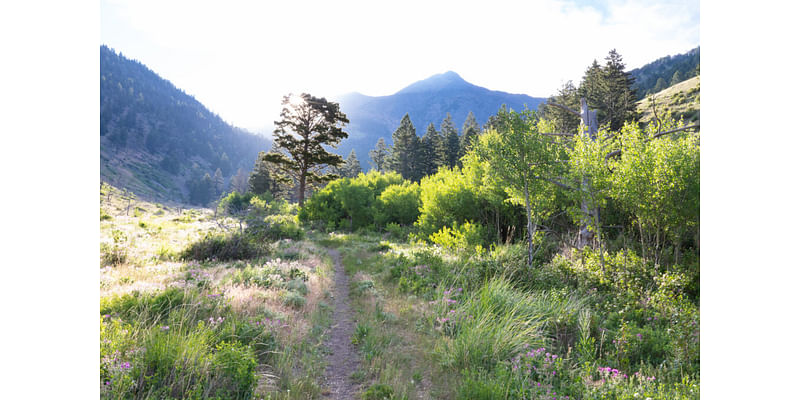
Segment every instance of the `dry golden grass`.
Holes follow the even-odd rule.
[[[278,287],[266,289],[257,286],[228,283],[228,276],[238,270],[235,266],[250,265],[242,261],[205,263],[179,261],[177,257],[181,250],[208,234],[225,231],[221,223],[233,228],[232,220],[216,221],[212,210],[199,208],[185,209],[161,205],[135,199],[115,188],[104,185],[100,197],[101,213],[112,217],[100,221],[101,246],[114,246],[114,231],[121,232],[125,239],[117,245],[122,247],[127,255],[127,261],[117,265],[102,266],[102,249],[100,256],[100,297],[119,295],[135,291],[144,292],[160,291],[170,287],[192,287],[197,283],[185,280],[190,270],[202,273],[212,291],[224,295],[230,302],[235,313],[249,317],[255,317],[270,314],[278,316],[288,327],[280,332],[284,340],[302,340],[309,332],[311,315],[328,292],[332,284],[328,267],[321,258],[324,252],[308,241],[281,240],[274,245],[277,257],[267,262],[285,273],[295,268],[305,273],[308,278],[306,284],[309,290],[304,306],[297,310],[284,304],[285,289]],[[280,260],[282,254],[292,254],[299,260]]]

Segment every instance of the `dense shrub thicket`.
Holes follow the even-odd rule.
[[[548,160],[558,166],[547,169],[537,166],[530,179],[537,184],[529,194],[535,235],[546,235],[572,242],[581,226],[592,232],[593,244],[611,251],[627,247],[659,265],[681,264],[681,259],[699,251],[699,134],[682,132],[666,137],[652,138],[657,132],[680,126],[679,121],[661,121],[660,125],[639,126],[629,123],[617,132],[600,130],[596,140],[580,134],[566,145],[558,160]],[[540,131],[549,127],[530,111],[521,114],[505,111],[498,115],[498,127],[483,133],[461,161],[462,167],[440,168],[437,173],[422,178],[419,184],[402,179],[398,174],[372,171],[354,178],[345,178],[334,181],[311,197],[298,216],[300,222],[329,230],[379,229],[395,234],[411,233],[410,237],[454,248],[481,247],[524,240],[527,236],[525,196],[518,188],[506,186],[498,176],[492,159],[479,156],[488,153],[482,147],[492,146],[491,137],[509,135],[514,131],[534,129],[539,136],[530,146],[550,139]],[[535,176],[550,171],[552,175]]]

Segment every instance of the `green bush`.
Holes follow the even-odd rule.
[[[285,284],[285,288],[302,296],[306,296],[308,294],[309,290],[307,286],[302,279],[293,279]]]
[[[458,225],[454,224],[452,229],[447,227],[442,227],[439,231],[432,234],[429,237],[432,242],[445,248],[457,251],[473,250],[479,254],[483,252],[483,247],[486,234],[486,230],[482,226],[468,222]]]
[[[406,181],[401,184],[390,185],[380,195],[375,206],[375,223],[379,226],[385,226],[390,223],[402,225],[411,225],[416,221],[420,213],[419,209],[420,205],[420,186],[416,183],[410,183]]]
[[[420,216],[415,224],[420,230],[420,237],[428,241],[429,236],[445,227],[451,227],[469,222],[486,227],[484,242],[494,241],[500,243],[513,239],[514,231],[518,234],[525,231],[524,216],[521,207],[509,201],[509,196],[498,180],[492,178],[489,172],[487,163],[478,161],[474,156],[469,155],[463,159],[464,168],[440,168],[436,174],[423,178],[420,183]]]
[[[267,289],[282,283],[284,279],[280,270],[270,267],[255,267],[248,265],[246,267],[230,274],[228,279],[235,284],[250,285],[255,285]]]
[[[394,390],[391,386],[384,384],[372,384],[362,395],[362,400],[390,400],[395,398],[394,394]]]
[[[237,342],[221,342],[216,346],[212,363],[213,373],[209,386],[211,397],[230,398],[242,399],[251,397],[257,382],[255,371],[257,364],[252,349]]]
[[[284,296],[284,304],[294,309],[300,309],[304,307],[306,303],[306,299],[300,294],[294,291],[287,291]]]
[[[371,227],[375,225],[376,203],[382,192],[391,185],[398,185],[404,182],[401,176],[395,172],[383,173],[372,171],[354,178],[342,178],[329,183],[326,187],[317,192],[308,199],[297,216],[301,222],[325,227],[330,231],[338,228],[341,229],[356,230],[360,228]]]
[[[304,235],[304,230],[297,224],[295,216],[285,215],[272,215],[266,217],[264,220],[265,226],[261,229],[254,232],[256,236],[263,239],[276,240],[287,239],[298,240],[302,239]]]
[[[204,261],[208,260],[217,261],[236,260],[253,258],[262,254],[264,252],[256,246],[244,235],[237,234],[219,235],[208,234],[202,239],[193,243],[181,252],[180,259],[187,260],[193,260]]]

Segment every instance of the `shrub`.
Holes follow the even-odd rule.
[[[301,240],[304,234],[303,229],[298,225],[294,216],[286,215],[271,215],[264,218],[262,223],[255,223],[248,227],[247,233],[251,235],[258,240],[270,240],[274,241],[284,239]]]
[[[299,220],[304,223],[309,223],[324,226],[331,232],[335,228],[353,230],[373,226],[375,222],[376,208],[376,201],[384,190],[389,186],[401,184],[405,181],[396,172],[382,173],[371,171],[354,178],[344,178],[333,181],[308,199],[298,215]]]
[[[401,184],[388,186],[379,196],[375,207],[375,221],[378,226],[383,226],[389,223],[393,223],[401,225],[411,225],[416,221],[420,213],[419,209],[420,205],[420,186],[416,183],[410,183],[406,181]]]
[[[429,237],[432,242],[446,248],[457,251],[474,250],[480,254],[483,250],[484,239],[487,231],[481,226],[470,222],[466,222],[460,225],[453,224],[453,228],[443,227],[439,231],[432,234]]]
[[[188,260],[196,260],[200,261],[213,260],[223,261],[228,260],[248,259],[259,255],[263,252],[254,245],[244,236],[239,234],[219,235],[208,234],[202,239],[193,243],[181,252],[181,259]]]
[[[101,265],[106,266],[114,266],[126,263],[128,259],[127,247],[126,243],[127,241],[127,237],[122,231],[114,229],[112,232],[112,236],[113,244],[101,243]]]
[[[362,400],[389,400],[394,399],[394,390],[391,386],[384,384],[372,384],[362,395]]]
[[[292,308],[296,309],[300,309],[304,307],[306,303],[306,299],[300,294],[294,291],[287,291],[284,297],[284,304]]]
[[[308,295],[309,290],[307,286],[302,279],[293,279],[285,284],[286,289],[290,291],[294,292],[302,296]]]
[[[222,342],[216,346],[212,366],[214,374],[209,383],[209,391],[212,396],[218,396],[222,398],[250,398],[257,382],[257,378],[255,372],[256,362],[252,349],[237,342]]]
[[[267,289],[283,282],[284,279],[280,271],[271,267],[265,267],[259,268],[248,265],[244,268],[230,274],[228,279],[235,284],[250,285],[255,285]]]

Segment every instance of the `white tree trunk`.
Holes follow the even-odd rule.
[[[588,179],[584,177],[581,183],[582,199],[581,203],[582,219],[581,228],[579,234],[578,248],[582,248],[593,240],[595,233],[589,228],[592,223],[592,218],[597,212],[597,210],[590,210],[590,206],[588,203],[586,194],[589,189],[589,184]],[[585,98],[581,98],[581,116],[583,128],[592,140],[596,140],[598,127],[596,111],[589,109]]]

